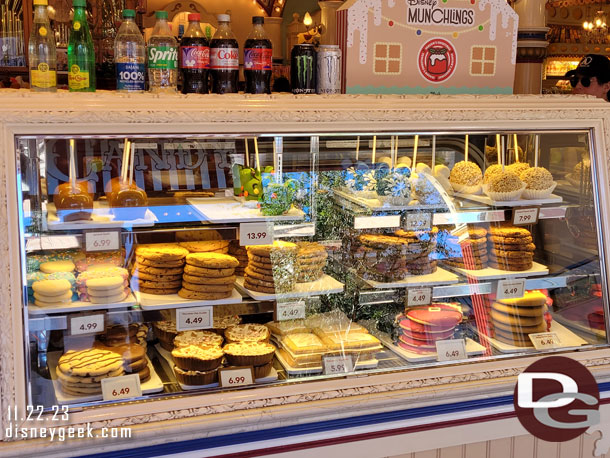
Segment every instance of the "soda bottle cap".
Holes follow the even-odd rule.
[[[339,45],[319,45],[319,48],[332,49],[338,49],[339,47]]]
[[[218,15],[217,16],[217,21],[220,22],[230,22],[230,15],[226,14],[220,14]]]
[[[48,4],[48,0],[33,0],[33,5],[36,6],[42,5],[43,6],[47,6]]]
[[[252,23],[255,24],[264,24],[264,17],[260,16],[253,16],[252,19]]]
[[[135,16],[135,11],[132,9],[124,9],[123,12],[123,18],[134,18]]]
[[[156,11],[155,16],[158,19],[168,19],[168,12],[166,11]]]
[[[188,21],[195,21],[199,22],[200,20],[200,14],[198,13],[192,13],[188,15]]]
[[[86,7],[86,0],[73,0],[73,6],[76,7]]]

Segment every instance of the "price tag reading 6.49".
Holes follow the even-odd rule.
[[[528,335],[534,346],[538,350],[543,350],[548,349],[557,348],[562,346],[561,341],[555,332],[543,332],[541,333],[533,333]]]
[[[274,236],[273,225],[265,222],[259,223],[240,223],[240,246],[255,245],[269,245],[273,243]]]
[[[142,392],[140,384],[139,374],[131,374],[123,376],[106,378],[101,380],[102,395],[104,401],[114,400],[138,397],[142,397]]]
[[[448,340],[436,341],[437,355],[437,360],[440,361],[461,360],[467,358],[467,356],[464,339],[452,339]]]

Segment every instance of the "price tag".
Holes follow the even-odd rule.
[[[305,319],[305,301],[296,301],[294,302],[287,302],[281,303],[279,301],[276,305],[276,321],[280,321],[298,319]]]
[[[440,361],[461,360],[467,358],[467,356],[464,339],[454,339],[450,340],[446,340],[436,341],[437,355],[437,360]]]
[[[423,231],[431,229],[432,215],[431,213],[425,213],[420,212],[416,213],[407,213],[406,218],[405,231]]]
[[[213,306],[208,306],[204,307],[199,307],[179,309],[176,310],[176,327],[177,331],[196,330],[214,327],[213,326]]]
[[[407,290],[407,307],[416,306],[422,306],[429,305],[432,300],[432,288],[429,287],[425,288],[413,288]]]
[[[87,315],[78,315],[70,318],[69,329],[69,335],[73,336],[91,334],[97,334],[105,332],[105,314],[89,314]]]
[[[255,245],[269,245],[273,244],[274,236],[273,225],[265,222],[258,223],[240,223],[240,246]]]
[[[139,374],[131,374],[123,376],[105,378],[101,380],[101,384],[103,400],[106,401],[124,399],[128,398],[141,397],[142,395]]]
[[[221,387],[235,387],[239,386],[250,385],[254,383],[254,371],[252,366],[245,367],[237,367],[218,370],[219,374],[219,382]]]
[[[354,371],[354,365],[352,355],[342,355],[340,356],[324,356],[323,361],[324,374],[328,375],[335,374],[342,374],[349,373]]]
[[[545,332],[541,333],[533,333],[528,335],[532,343],[537,350],[543,350],[562,347],[561,341],[555,332]]]
[[[513,212],[513,216],[512,221],[514,226],[520,226],[534,224],[538,222],[540,207],[530,207],[528,208],[515,208]]]
[[[496,296],[496,300],[505,299],[509,299],[520,298],[524,296],[525,288],[525,279],[509,279],[507,280],[499,280],[497,285]]]
[[[225,197],[233,197],[234,195],[234,190],[232,189],[225,189],[224,192]]]
[[[84,232],[85,240],[85,252],[110,251],[120,250],[120,230],[112,230],[114,231],[96,232]]]

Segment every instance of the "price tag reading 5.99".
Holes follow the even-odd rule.
[[[273,243],[274,234],[273,229],[273,225],[265,222],[259,223],[240,223],[240,246],[255,245],[268,245]]]
[[[354,371],[354,366],[353,359],[351,355],[342,355],[340,356],[326,356],[323,360],[323,364],[324,374],[328,375],[333,374],[342,374],[349,373]]]
[[[250,366],[246,367],[243,367],[227,369],[219,369],[219,379],[221,387],[235,387],[239,386],[250,385],[254,383],[253,368]]]
[[[430,305],[432,298],[432,288],[413,288],[407,290],[407,306],[415,306]]]

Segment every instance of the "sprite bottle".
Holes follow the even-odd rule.
[[[148,42],[147,50],[149,83],[149,88],[151,92],[176,92],[177,88],[178,68],[178,45],[168,25],[168,15],[167,11],[156,11],[156,17],[157,21],[155,25],[151,36]]]
[[[95,58],[93,42],[87,21],[86,12],[86,0],[73,0],[74,13],[73,22],[68,45],[68,78],[69,90],[72,92],[94,92],[96,87],[95,80]]]

